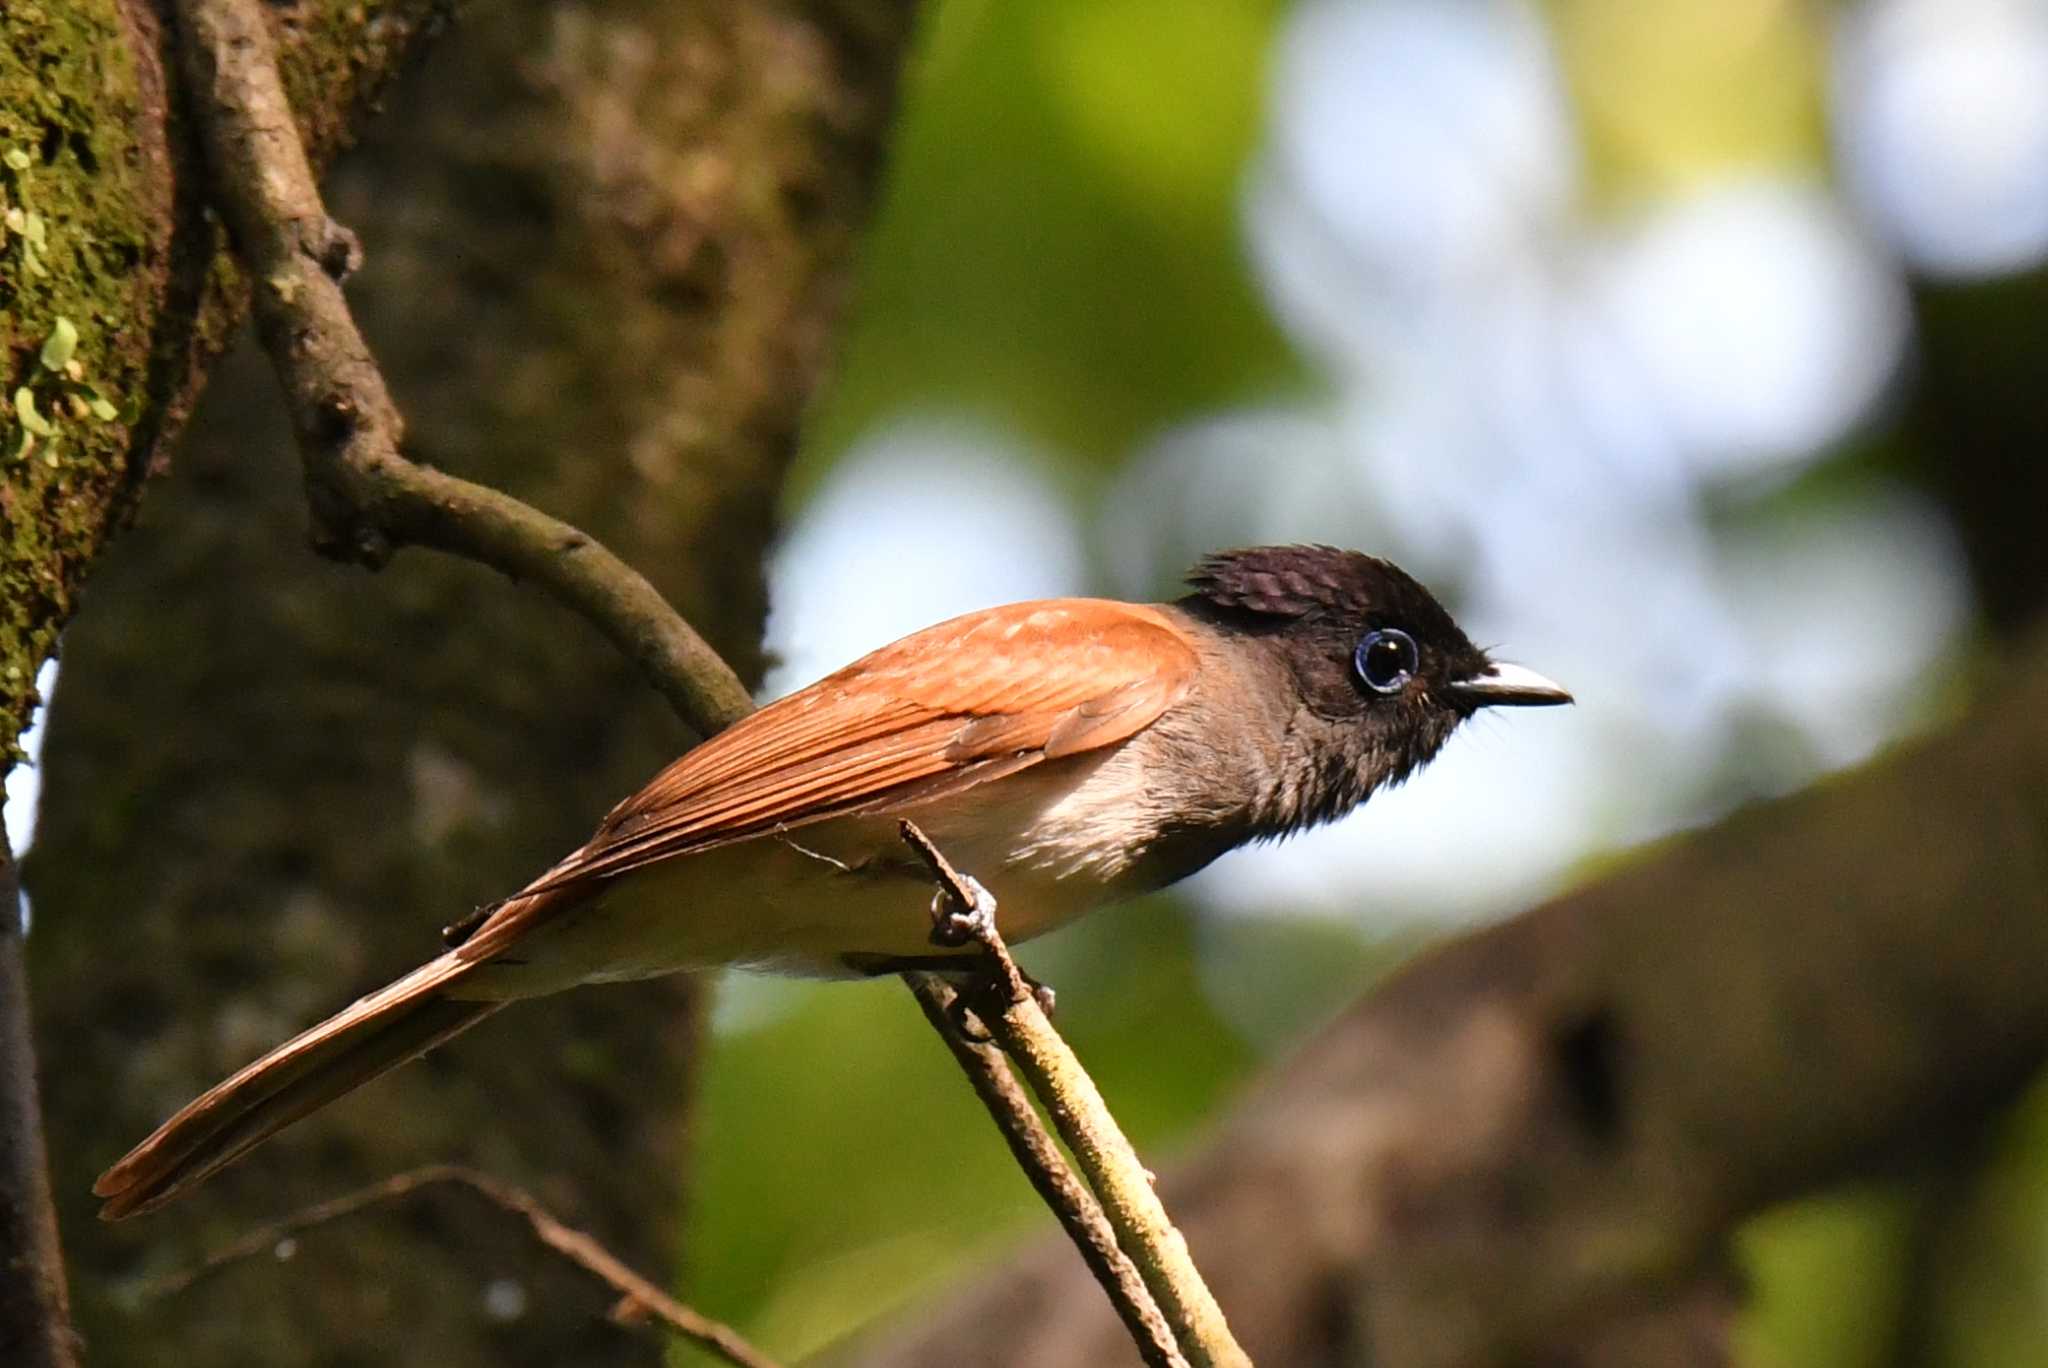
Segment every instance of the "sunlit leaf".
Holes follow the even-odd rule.
[[[40,363],[47,371],[63,371],[71,361],[78,341],[77,327],[67,318],[60,316],[55,319],[52,330],[43,345],[40,354]]]
[[[15,391],[13,400],[15,412],[22,427],[35,435],[47,437],[53,435],[54,429],[45,417],[38,411],[32,391],[25,385]]]

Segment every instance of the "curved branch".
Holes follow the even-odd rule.
[[[778,1368],[777,1364],[729,1327],[675,1300],[629,1266],[590,1235],[559,1220],[526,1190],[461,1165],[439,1164],[399,1173],[369,1186],[307,1208],[248,1233],[191,1268],[152,1283],[145,1289],[148,1296],[173,1296],[238,1262],[270,1252],[286,1240],[384,1203],[402,1200],[428,1187],[451,1186],[474,1193],[489,1204],[523,1221],[539,1243],[610,1288],[619,1298],[612,1315],[622,1322],[650,1317],[681,1338],[699,1345],[736,1368]]]
[[[268,24],[251,0],[179,0],[178,13],[188,39],[181,47],[216,199],[253,280],[252,301],[261,334],[283,385],[305,468],[318,545],[329,554],[378,567],[398,544],[428,545],[461,554],[540,585],[596,625],[634,660],[691,725],[707,735],[746,714],[752,702],[735,674],[644,578],[585,534],[506,495],[413,463],[400,453],[404,423],[342,295],[340,282],[360,256],[354,237],[327,216],[284,92]]]
[[[1081,1253],[1095,1279],[1107,1291],[1119,1317],[1149,1368],[1187,1368],[1187,1362],[1137,1269],[1118,1246],[1116,1235],[1099,1203],[1074,1174],[993,1044],[969,1039],[953,1014],[965,1004],[955,990],[936,974],[912,973],[904,975],[932,1027],[948,1046],[1009,1145],[1020,1167]]]

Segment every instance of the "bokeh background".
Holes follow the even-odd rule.
[[[942,0],[930,12],[837,370],[811,420],[772,571],[771,696],[926,622],[1002,600],[1082,592],[1161,598],[1203,550],[1260,541],[1327,541],[1388,555],[1443,592],[1476,639],[1569,684],[1577,709],[1481,719],[1420,779],[1322,832],[1228,857],[1185,886],[1029,947],[1029,966],[1059,988],[1063,1024],[1139,1143],[1163,1160],[1192,1144],[1256,1072],[1429,936],[1521,908],[1631,847],[1858,762],[1954,706],[2010,595],[1970,553],[1967,464],[1982,457],[1953,356],[2048,356],[2048,5],[2039,0],[1550,0],[1206,0]],[[921,1300],[1049,1223],[901,988],[731,978],[721,989],[699,1111],[683,1291],[792,1359]],[[2038,1363],[2048,1336],[2048,1099],[2026,1106],[1957,1173],[1874,1183],[1762,1216],[1740,1241],[1750,1286],[1740,1357],[1755,1368]],[[26,822],[34,773],[10,779],[9,823]]]
[[[773,583],[771,692],[801,683],[912,627],[995,600],[1073,592],[1166,597],[1201,550],[1256,541],[1323,540],[1391,556],[1452,597],[1475,638],[1570,683],[1576,710],[1481,719],[1420,779],[1322,832],[1228,857],[1180,891],[1032,948],[1079,1045],[1143,1142],[1170,1154],[1252,1073],[1405,949],[1446,926],[1511,912],[1611,853],[1856,762],[1941,712],[1979,637],[1971,578],[1928,467],[1960,458],[1914,418],[1917,290],[2025,276],[2048,254],[2048,6],[2023,0],[1891,0],[1841,7],[1781,0],[1307,0],[1303,3],[961,3],[941,7],[917,78],[842,367],[814,424]],[[750,981],[727,986],[705,1127],[694,1293],[788,1345],[815,1343],[895,1295],[936,1292],[964,1239],[996,1255],[1032,1208],[887,985],[861,993]],[[2037,1363],[2048,1329],[2048,1188],[2035,1117],[1952,1202],[1960,1263],[1928,1285],[1916,1188],[1883,1186],[1767,1216],[1744,1243],[1756,1294],[1741,1337],[1746,1363],[1831,1366],[1896,1363],[1907,1331],[1941,1363]],[[841,1040],[874,1039],[849,1076],[803,1084],[802,1060]],[[848,1185],[846,1166],[899,1165],[901,1188]],[[910,1088],[931,1088],[930,1111],[897,1105]],[[762,1200],[788,1208],[766,1240]],[[764,1184],[761,1145],[787,1158]]]

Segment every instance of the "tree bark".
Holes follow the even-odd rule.
[[[1704,1354],[1733,1300],[1719,1271],[1730,1226],[1765,1203],[1967,1140],[2048,1058],[2048,914],[2048,640],[2037,638],[2007,664],[2009,682],[1958,723],[1847,776],[1674,841],[1600,882],[1427,954],[1348,1012],[1246,1104],[1214,1146],[1166,1179],[1165,1196],[1254,1361],[1293,1364],[1374,1363],[1383,1367],[1631,1361],[1632,1334],[1691,1341]],[[859,1360],[871,1368],[952,1362],[971,1326],[978,1365],[1133,1361],[1070,1251],[1049,1244],[949,1303],[938,1321]]]
[[[312,1239],[296,1264],[247,1266],[178,1301],[135,1305],[135,1284],[293,1206],[426,1159],[466,1160],[532,1188],[640,1267],[660,1268],[674,1251],[696,994],[681,981],[571,996],[515,1012],[301,1129],[168,1214],[109,1229],[88,1220],[90,1175],[185,1097],[285,1034],[437,949],[436,928],[515,886],[585,836],[599,814],[689,741],[633,670],[583,625],[477,567],[410,553],[375,580],[305,554],[303,497],[268,373],[238,354],[210,393],[174,476],[151,490],[138,526],[97,569],[89,609],[69,628],[45,761],[45,816],[28,873],[39,915],[30,950],[37,978],[59,1199],[72,1245],[79,1316],[99,1362],[312,1363],[610,1363],[657,1352],[604,1320],[588,1289],[471,1205],[439,1200]],[[363,235],[370,262],[350,291],[408,420],[413,454],[514,493],[580,525],[640,566],[747,675],[758,672],[763,553],[800,412],[823,364],[855,235],[872,199],[911,14],[900,4],[643,3],[590,9],[564,2],[484,6],[432,59],[328,190],[331,210]]]

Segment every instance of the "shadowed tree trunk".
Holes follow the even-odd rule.
[[[696,994],[681,980],[574,995],[514,1011],[297,1131],[166,1214],[110,1229],[91,1222],[90,1176],[184,1098],[271,1043],[438,949],[437,927],[518,884],[585,836],[598,815],[690,740],[624,659],[557,607],[478,568],[415,551],[375,578],[310,557],[295,459],[266,368],[246,353],[223,370],[171,478],[149,492],[140,525],[96,571],[88,609],[68,630],[45,762],[45,814],[27,874],[39,919],[31,945],[59,1201],[71,1245],[79,1315],[98,1362],[548,1364],[654,1359],[653,1342],[608,1325],[588,1285],[550,1265],[505,1221],[444,1194],[309,1240],[298,1263],[243,1267],[174,1302],[134,1304],[134,1283],[304,1202],[425,1159],[464,1159],[530,1186],[644,1268],[660,1271],[673,1256]],[[350,291],[409,420],[413,454],[525,498],[593,533],[638,566],[748,675],[758,670],[762,555],[799,415],[823,361],[855,232],[871,201],[910,16],[897,4],[658,4],[536,4],[485,5],[439,49],[330,189],[330,209],[362,233],[370,262]]]

